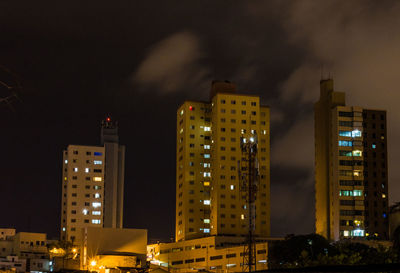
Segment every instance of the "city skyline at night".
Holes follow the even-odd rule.
[[[0,12],[0,27],[2,34],[0,57],[0,96],[8,91],[7,86],[15,86],[17,98],[12,100],[12,108],[1,102],[2,124],[1,144],[0,206],[6,208],[0,219],[0,227],[14,227],[18,230],[48,233],[49,238],[57,238],[60,231],[62,152],[69,144],[92,146],[100,143],[100,121],[109,115],[119,122],[119,139],[126,147],[124,203],[124,228],[149,228],[149,238],[168,240],[175,235],[176,109],[186,101],[207,101],[212,80],[229,80],[236,84],[242,94],[260,96],[260,104],[270,107],[271,236],[312,233],[314,229],[314,133],[313,104],[318,100],[320,79],[333,78],[337,89],[346,93],[348,105],[387,110],[387,130],[388,206],[400,200],[400,172],[395,168],[400,162],[399,148],[400,119],[397,65],[400,61],[398,33],[400,4],[394,0],[379,4],[374,1],[298,1],[238,2],[227,5],[221,1],[208,1],[187,3],[158,1],[136,3],[123,0],[113,3],[98,1],[76,4],[69,2],[56,4],[47,0],[36,3],[24,0],[20,3],[5,1]]]

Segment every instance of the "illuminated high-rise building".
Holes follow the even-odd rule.
[[[258,151],[257,155],[259,175],[258,190],[255,206],[255,236],[266,237],[270,234],[270,140],[269,108],[260,105],[260,98],[256,96],[237,94],[235,85],[228,82],[213,82],[209,102],[191,101],[184,102],[177,110],[176,204],[176,241],[185,240],[209,236],[245,236],[248,232],[248,210],[246,203],[246,193],[240,190],[238,163],[242,158],[240,143],[243,138],[257,137],[258,143]]]
[[[345,93],[334,91],[333,86],[333,79],[321,80],[320,100],[315,104],[315,193],[316,204],[315,223],[316,232],[330,240],[338,240],[343,238],[371,236],[386,239],[388,235],[388,198],[386,124],[386,112],[381,110],[371,110],[353,106],[345,106]]]
[[[92,146],[70,145],[63,152],[62,198],[61,215],[61,240],[72,241],[79,246],[82,240],[82,228],[89,227],[97,227],[122,228],[123,212],[124,168],[124,163],[125,147],[118,144],[118,130],[117,125],[108,118],[102,122],[101,135],[101,142],[102,146]]]

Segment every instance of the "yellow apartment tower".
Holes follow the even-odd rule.
[[[387,239],[388,233],[388,200],[386,130],[386,111],[380,110],[371,110],[353,106],[345,106],[345,93],[333,91],[333,80],[329,79],[320,81],[320,99],[315,105],[314,111],[315,115],[315,205],[316,209],[315,216],[315,225],[316,233],[321,235],[330,240],[337,240],[345,238],[357,238],[371,236],[376,238]]]
[[[210,102],[186,101],[177,109],[176,194],[176,242],[180,241],[210,236],[244,236],[248,234],[248,210],[246,203],[246,194],[240,190],[238,166],[242,156],[240,144],[243,138],[256,138],[258,142],[258,151],[257,156],[259,175],[258,190],[255,205],[255,222],[254,235],[260,237],[266,237],[270,235],[270,115],[269,108],[260,105],[260,98],[256,96],[237,94],[235,85],[229,82],[212,82]]]

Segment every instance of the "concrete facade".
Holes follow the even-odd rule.
[[[171,272],[194,272],[198,271],[227,272],[243,272],[243,250],[244,252],[243,238],[237,237],[221,237],[212,236],[203,238],[181,241],[180,242],[155,244],[147,246],[147,255],[148,259],[151,263]],[[256,243],[256,270],[266,270],[268,257],[268,245],[267,241]]]
[[[175,239],[179,241],[210,236],[242,236],[248,234],[248,210],[246,206],[245,195],[240,189],[238,163],[241,158],[240,142],[242,137],[248,139],[253,136],[258,137],[259,189],[256,201],[256,217],[255,232],[256,236],[265,237],[270,235],[270,153],[269,108],[260,106],[260,97],[236,94],[236,90],[234,84],[223,82],[214,82],[211,91],[211,102],[186,101],[178,108],[177,115],[176,199],[176,226]]]

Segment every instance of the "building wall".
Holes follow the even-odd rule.
[[[16,230],[14,229],[2,228],[4,229],[0,229],[0,240],[6,240],[11,239],[9,238],[15,236],[16,232]]]
[[[236,272],[242,272],[243,256],[244,247],[242,239],[235,237],[231,238],[210,236],[205,238],[195,239],[172,243],[148,245],[148,258],[152,264],[160,265],[169,271],[176,272],[183,272],[192,270],[196,270]],[[267,270],[268,243],[263,243],[257,243],[256,248],[256,270]]]
[[[62,207],[61,224],[61,240],[69,240],[80,246],[81,241],[81,228],[94,226],[103,227],[104,203],[104,185],[105,147],[69,145],[63,155]]]
[[[124,183],[125,150],[125,146],[119,145],[118,143],[114,143],[104,142],[105,152],[105,171],[107,175],[105,177],[105,200],[104,227],[115,228],[123,228],[123,205]]]
[[[6,257],[12,254],[13,254],[13,241],[11,240],[0,240],[0,257]]]
[[[147,230],[143,229],[130,229],[108,228],[99,228],[89,227],[82,230],[82,236],[84,239],[80,252],[81,264],[81,269],[88,269],[91,261],[97,259],[97,264],[100,264],[100,260],[109,261],[105,266],[110,265],[112,258],[111,256],[121,256],[132,257],[135,253],[136,257],[143,256],[145,259],[147,243]],[[130,260],[132,259],[128,258],[126,259]]]
[[[46,243],[47,235],[43,233],[18,232],[14,238],[13,243],[13,254],[17,255],[20,258],[38,258],[43,259],[48,257],[48,251]]]
[[[249,138],[252,132],[257,134],[259,143],[258,158],[260,174],[259,189],[256,204],[257,210],[256,221],[256,236],[268,236],[270,232],[270,225],[269,221],[270,211],[269,191],[270,185],[270,161],[269,107],[260,107],[259,97],[241,95],[229,93],[219,93],[214,90],[214,95],[210,103],[202,102],[187,101],[178,108],[177,115],[176,200],[176,241],[192,239],[212,235],[245,235],[248,231],[247,227],[248,217],[244,196],[240,191],[238,173],[238,162],[241,158],[240,141],[241,137]]]
[[[331,204],[331,197],[330,188],[332,184],[330,181],[330,167],[332,163],[332,159],[330,158],[331,136],[332,127],[331,124],[332,116],[331,109],[338,105],[345,105],[345,100],[344,93],[333,91],[333,80],[322,80],[320,86],[320,99],[314,106],[315,130],[315,229],[316,233],[321,235],[328,239],[332,238],[331,224],[332,220],[332,212],[330,208]]]
[[[388,180],[387,147],[387,136],[386,111],[374,110],[367,109],[363,111],[364,123],[364,158],[365,164],[364,171],[365,195],[366,217],[365,221],[366,231],[370,236],[374,236],[385,240],[389,239],[389,219]]]
[[[364,168],[363,155],[363,127],[362,108],[358,107],[349,107],[339,106],[332,109],[334,118],[332,124],[333,131],[332,132],[332,160],[333,165],[332,172],[332,187],[331,194],[334,206],[330,209],[334,216],[331,225],[331,238],[337,240],[341,238],[354,236],[355,237],[363,236],[365,230],[364,193],[363,172]]]
[[[23,273],[21,272],[26,272],[26,259],[21,259],[16,256],[8,256],[4,258],[0,258],[0,269],[11,270],[14,272]]]

